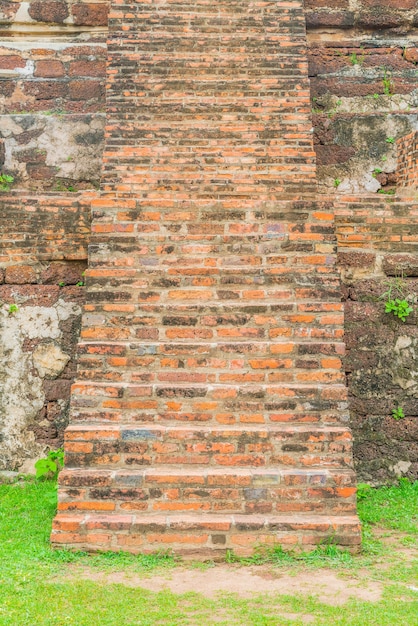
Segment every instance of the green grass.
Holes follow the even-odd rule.
[[[372,579],[383,581],[386,587],[382,599],[376,602],[353,599],[342,606],[335,607],[321,602],[316,597],[299,595],[296,588],[293,595],[268,594],[268,579],[266,583],[266,593],[249,598],[225,593],[212,600],[196,593],[178,595],[168,591],[152,592],[139,587],[106,583],[106,575],[113,571],[121,571],[145,577],[166,572],[175,577],[179,567],[206,569],[212,568],[216,577],[216,564],[180,564],[170,554],[138,555],[106,553],[97,555],[52,550],[49,545],[49,536],[56,498],[55,485],[50,482],[25,481],[0,487],[0,626],[69,626],[197,625],[201,624],[250,625],[302,625],[306,616],[314,626],[330,625],[365,626],[418,626],[418,594],[410,588],[418,585],[417,563],[411,556],[417,536],[418,483],[412,485],[402,480],[400,486],[377,489],[362,488],[358,510],[365,527],[365,553],[353,556],[330,545],[325,545],[310,553],[290,555],[279,548],[259,549],[251,559],[238,559],[230,553],[231,576],[239,576],[241,569],[250,566],[296,573],[307,568],[331,567],[345,577],[352,577],[360,572],[359,583]],[[101,583],[81,578],[79,574],[84,569],[104,575]],[[408,559],[401,550],[408,551]]]
[[[379,524],[385,528],[413,534],[418,534],[418,482],[412,483],[405,479],[400,479],[399,486],[393,487],[382,487],[378,489],[367,488],[360,490],[361,496],[358,502],[358,511],[363,524]]]

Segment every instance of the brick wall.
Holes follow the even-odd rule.
[[[345,337],[347,352],[345,363],[348,381],[350,413],[354,439],[354,451],[359,479],[378,484],[404,475],[416,480],[418,469],[417,353],[418,237],[418,205],[413,191],[410,195],[399,198],[377,196],[341,197],[337,203],[336,222],[345,307]],[[414,309],[405,322],[385,312],[385,303],[389,298],[385,293],[392,286],[392,298],[407,298]],[[406,418],[397,422],[391,412],[399,406],[403,408]]]
[[[416,308],[405,323],[384,313],[384,295],[391,282],[404,275],[404,290],[413,305],[417,297],[416,268],[416,199],[412,188],[416,185],[416,149],[414,143],[418,126],[416,91],[417,48],[411,35],[417,24],[417,6],[415,0],[375,2],[371,1],[331,0],[305,1],[306,6],[315,150],[317,155],[319,188],[322,192],[352,195],[338,200],[337,229],[339,241],[339,264],[342,273],[345,307],[346,367],[356,467],[360,480],[381,483],[405,474],[414,480],[417,476],[416,361]],[[406,419],[396,422],[391,411],[398,405],[404,407]],[[404,201],[394,198],[393,193],[403,187]]]
[[[307,25],[310,30],[327,28],[336,30],[351,29],[371,33],[377,32],[392,33],[396,35],[404,35],[412,31],[417,23],[417,7],[416,0],[305,0]]]
[[[398,158],[398,187],[403,188],[418,187],[418,132],[413,132],[398,140],[397,144]]]
[[[1,2],[0,7],[1,32],[0,51],[0,172],[14,176],[10,191],[0,193],[0,331],[1,337],[0,392],[0,437],[2,441],[0,468],[33,472],[33,462],[49,447],[56,448],[63,442],[63,432],[68,422],[70,389],[76,368],[75,352],[80,330],[81,309],[84,299],[83,274],[87,264],[87,245],[90,232],[90,207],[92,194],[99,185],[104,137],[104,85],[108,2],[71,2],[35,0],[31,2]]]
[[[40,289],[51,266],[55,286],[70,273],[70,281],[76,281],[84,266],[84,236],[76,225],[85,223],[88,208],[75,209],[74,191],[98,187],[104,139],[104,90],[108,2],[57,1],[1,2],[2,38],[0,45],[0,103],[2,114],[0,133],[0,170],[16,177],[11,190],[17,197],[6,204],[4,235],[14,243],[14,259],[2,253],[2,281],[7,268],[8,294],[24,285],[31,289]],[[416,23],[416,2],[381,2],[333,0],[306,1],[309,69],[319,184],[322,191],[334,193],[334,184],[339,180],[338,192],[393,191],[398,186],[414,184],[415,167],[408,141],[414,137],[418,126],[415,96],[417,52],[413,40],[407,37]],[[377,291],[384,292],[386,269],[382,270],[380,252],[371,264],[363,266],[374,247],[365,237],[363,257],[357,253],[350,267],[346,266],[348,257],[340,256],[345,284],[355,294],[355,283],[366,278],[379,284]],[[355,451],[364,476],[372,476],[366,465],[379,465],[379,481],[393,476],[393,471],[383,469],[387,449],[368,445],[371,430],[357,428],[358,445]],[[352,225],[353,247],[361,229],[364,234],[376,226],[357,214]],[[385,255],[405,253],[386,232],[378,234],[381,242],[385,237]],[[51,196],[23,201],[19,190],[40,194],[47,190],[61,197],[54,208]],[[408,250],[408,269],[401,268],[409,277],[411,293],[415,293],[413,279],[414,251]],[[64,210],[64,225],[56,244],[50,245],[57,218]],[[376,358],[372,369],[358,366],[365,385],[376,377]],[[396,229],[405,229],[414,217],[405,204],[402,208],[403,223],[395,223]],[[389,404],[379,412],[379,422],[391,427]],[[115,162],[108,154],[106,179],[111,188]],[[391,402],[398,396],[404,398],[401,386],[392,382]],[[385,332],[387,319],[384,315],[376,321]],[[174,184],[165,170],[163,185]],[[381,348],[370,343],[368,350],[377,354]],[[401,332],[412,333],[413,327],[408,322]],[[361,283],[362,298],[376,297],[374,290],[367,297]],[[147,168],[147,154],[142,154],[142,168]],[[373,450],[375,456],[363,455],[359,450]],[[379,203],[372,203],[379,221]],[[172,124],[178,124],[176,114],[171,112]],[[388,80],[389,95],[385,93],[384,79]],[[79,256],[71,257],[72,245]],[[42,45],[33,44],[35,34]],[[408,462],[403,451],[398,458]],[[58,249],[62,245],[65,251],[64,257]],[[138,166],[135,176],[142,176]]]
[[[3,2],[1,8],[2,30],[0,44],[0,113],[2,120],[0,131],[0,169],[16,178],[12,187],[32,191],[51,190],[61,192],[97,187],[99,183],[103,145],[105,64],[108,2],[35,1],[29,2]]]
[[[9,469],[32,472],[34,461],[42,455],[46,446],[55,449],[62,445],[64,429],[68,423],[70,387],[75,375],[75,352],[80,330],[81,308],[84,298],[83,275],[87,265],[87,244],[90,232],[90,208],[91,196],[78,194],[74,197],[34,196],[0,196],[0,333],[1,337],[0,384],[0,436],[2,443],[0,470]]]
[[[395,189],[398,172],[396,140],[418,129],[416,90],[416,64],[418,59],[416,43],[409,35],[417,27],[417,6],[414,0],[385,1],[327,0],[319,2],[307,0],[305,4],[307,21],[313,121],[315,129],[315,145],[318,161],[318,179],[321,191],[330,192],[338,181],[339,190],[345,193],[367,193]]]

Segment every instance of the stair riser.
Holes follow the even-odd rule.
[[[91,383],[79,383],[73,387],[72,404],[72,421],[129,422],[215,423],[228,425],[232,424],[283,423],[321,422],[325,424],[338,423],[347,418],[346,388],[341,385],[290,386],[286,384],[269,385],[250,383],[244,386],[240,377],[229,385],[198,386],[194,385],[152,385],[152,373],[144,366],[135,373],[126,375],[137,379],[137,385],[121,387],[112,384],[95,386]],[[182,346],[180,352],[189,354],[197,349],[196,346]],[[180,347],[173,346],[172,355],[178,354]]]
[[[119,512],[140,511],[145,513],[198,512],[247,514],[252,513],[268,514],[278,512],[315,512],[319,511],[329,514],[355,514],[355,487],[340,488],[322,487],[291,488],[285,487],[244,488],[224,487],[180,487],[159,485],[155,487],[131,488],[117,488],[61,489],[60,496],[59,510],[64,511]]]
[[[70,430],[66,432],[65,462],[67,467],[92,467],[96,465],[107,467],[132,467],[168,465],[215,465],[230,467],[321,466],[325,468],[343,466],[349,466],[352,443],[348,433],[315,431],[309,432],[230,431],[156,430],[148,429],[97,431]]]
[[[354,521],[348,522],[340,521],[336,523],[327,521],[290,523],[282,521],[256,524],[253,519],[234,523],[221,520],[213,521],[203,519],[192,523],[171,521],[169,526],[162,520],[139,520],[127,521],[117,516],[111,521],[98,517],[90,521],[78,516],[63,517],[59,514],[53,523],[52,542],[57,546],[91,550],[127,550],[138,553],[146,553],[170,549],[178,555],[217,558],[224,558],[226,550],[232,550],[238,555],[244,556],[252,553],[257,545],[280,545],[289,549],[299,548],[307,550],[330,542],[345,546],[352,551],[358,551],[360,541],[359,524]]]
[[[356,487],[355,475],[352,469],[344,470],[283,470],[276,468],[269,470],[252,469],[230,470],[212,470],[199,468],[194,471],[180,471],[169,467],[165,471],[149,469],[133,470],[123,469],[118,471],[110,470],[92,470],[70,469],[66,467],[59,475],[59,485],[65,488],[78,488],[82,489],[97,488],[153,488],[162,486],[168,488],[178,487],[183,488],[212,488],[216,487],[245,488],[275,487],[290,488],[328,487],[335,488]]]
[[[96,423],[103,426],[121,423],[140,426],[155,425],[171,426],[182,425],[201,425],[226,426],[256,424],[275,425],[279,424],[288,425],[302,425],[313,426],[317,425],[330,426],[337,426],[347,422],[347,414],[345,407],[338,413],[330,411],[326,414],[302,412],[298,413],[276,412],[271,414],[259,413],[256,407],[253,413],[245,413],[243,409],[239,413],[235,411],[218,413],[201,412],[185,409],[184,411],[168,412],[158,412],[151,410],[147,413],[108,411],[90,413],[85,411],[73,412],[72,423],[82,425],[86,423]]]

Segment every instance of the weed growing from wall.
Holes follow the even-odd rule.
[[[406,287],[405,282],[402,277],[397,277],[385,283],[388,287],[388,289],[381,297],[381,299],[385,299],[385,312],[392,314],[403,322],[405,322],[408,317],[413,310],[413,308],[410,303],[408,294],[406,296]]]
[[[61,448],[55,451],[49,451],[47,457],[38,460],[35,464],[36,478],[48,478],[55,479],[60,471],[64,465],[64,450]]]
[[[398,407],[393,409],[392,412],[392,417],[396,420],[404,419],[405,418],[405,414],[403,408],[399,406]]]
[[[14,181],[14,177],[10,175],[4,174],[0,174],[0,192],[6,192],[10,191],[10,187],[11,185]]]

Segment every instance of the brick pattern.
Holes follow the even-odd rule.
[[[42,263],[54,261],[84,261],[87,257],[87,246],[90,233],[90,206],[93,195],[87,192],[68,196],[47,195],[34,197],[21,194],[0,195],[0,266],[10,273],[13,268],[32,267],[33,280],[16,281],[17,285],[22,282],[43,283],[45,277],[41,274],[46,268],[41,266]],[[11,279],[6,282],[12,283]]]
[[[342,196],[336,204],[336,229],[339,249],[342,251],[346,250],[357,250],[361,253],[368,253],[374,255],[378,252],[394,255],[396,253],[417,253],[418,233],[418,205],[414,197],[387,197],[375,194],[367,196]]]
[[[61,113],[92,113],[103,110],[105,74],[106,46],[100,40],[96,42],[92,36],[89,41],[82,43],[78,42],[51,44],[47,42],[38,47],[20,46],[5,40],[0,49],[0,114],[54,111]]]
[[[412,313],[404,323],[385,313],[385,300],[382,296],[388,289],[388,281],[403,276],[403,292],[416,300],[418,290],[418,205],[413,188],[405,187],[401,196],[388,196],[340,197],[336,206],[336,229],[338,240],[339,262],[342,272],[345,307],[345,340],[347,348],[345,367],[348,378],[349,402],[354,441],[354,456],[359,479],[378,484],[395,480],[399,476],[398,463],[402,460],[404,467],[402,474],[415,481],[418,476],[418,409],[416,399],[417,385],[414,377],[409,375],[418,342],[417,322],[418,312],[414,303]],[[399,422],[393,419],[392,410],[399,406],[403,408],[406,418]]]
[[[0,9],[0,17],[5,25],[12,26],[15,24],[30,23],[35,27],[44,24],[66,27],[106,27],[109,7],[109,0],[33,0],[27,3],[18,0],[2,2]]]
[[[397,33],[405,33],[413,29],[416,24],[416,0],[362,0],[358,2],[352,2],[348,0],[305,0],[307,25],[310,30],[328,28],[343,29],[355,29],[362,32],[393,30]]]
[[[399,187],[418,187],[418,132],[415,131],[403,137],[397,141],[398,161],[398,181]]]
[[[343,316],[337,269],[332,204],[315,198],[315,166],[311,129],[303,9],[300,1],[270,3],[197,0],[194,4],[162,2],[151,10],[147,2],[113,3],[110,14],[107,135],[102,196],[94,201],[86,302],[81,335],[78,377],[72,391],[72,423],[66,432],[66,469],[60,480],[59,510],[51,536],[54,544],[99,549],[154,550],[164,546],[185,554],[213,555],[228,548],[248,554],[258,541],[313,546],[330,537],[354,549],[360,539],[354,501],[355,490],[343,371]]]
[[[90,232],[90,212],[91,194],[84,193],[70,198],[52,196],[2,195],[0,199],[0,304],[7,309],[11,305],[16,305],[21,313],[35,321],[39,315],[53,315],[53,308],[64,304],[74,308],[84,303],[84,287],[76,284],[83,280],[83,273],[87,265],[87,245]],[[35,443],[55,449],[62,445],[65,427],[68,423],[69,413],[70,388],[75,376],[76,362],[75,356],[80,327],[80,315],[74,311],[59,323],[59,338],[52,331],[50,338],[46,333],[37,335],[36,322],[33,333],[23,339],[23,355],[32,354],[40,344],[54,341],[71,359],[59,375],[45,378],[40,389],[35,389],[32,396],[34,415],[27,415],[25,423],[20,426],[25,436],[32,431]],[[15,427],[15,408],[9,399],[0,406],[0,430],[2,435]],[[5,449],[2,466],[6,469],[19,469],[25,454],[34,453],[19,439],[16,443],[17,450],[14,458],[8,459]],[[4,382],[6,399],[13,390],[7,379],[7,367]],[[19,371],[20,376],[25,375],[26,371]],[[22,454],[21,447],[26,448]]]
[[[386,94],[384,78],[390,79],[390,85],[391,93],[407,95],[413,93],[416,88],[415,68],[417,59],[417,50],[415,46],[405,49],[400,46],[379,46],[373,41],[368,41],[361,45],[356,42],[347,41],[337,45],[334,41],[317,42],[313,40],[309,49],[309,74],[311,78],[311,94],[314,99],[329,94],[339,97],[372,97],[376,98],[375,94],[382,96]],[[357,65],[361,71],[353,72],[353,55],[356,55]],[[361,117],[365,114],[361,110],[354,112]],[[400,107],[398,112],[406,114]],[[337,107],[335,114],[340,114]]]

